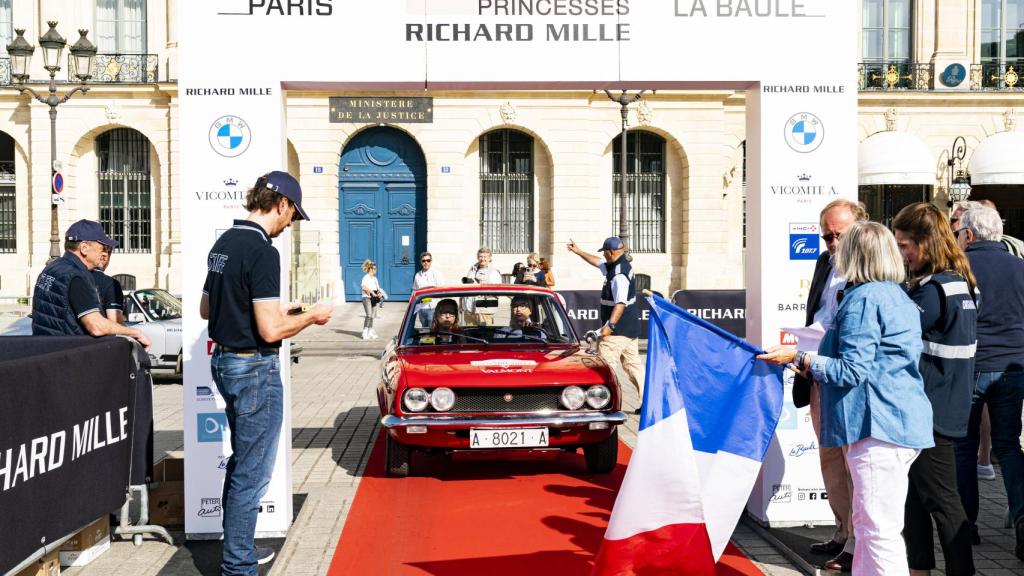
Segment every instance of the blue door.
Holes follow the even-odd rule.
[[[400,130],[387,127],[374,127],[359,133],[346,146],[342,154],[339,173],[340,233],[341,264],[347,301],[359,301],[362,296],[360,285],[363,276],[362,265],[367,258],[377,263],[379,283],[392,300],[408,300],[418,263],[418,255],[426,247],[426,165],[422,150],[412,138]]]

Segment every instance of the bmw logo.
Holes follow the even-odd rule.
[[[226,115],[216,119],[211,126],[209,133],[209,142],[214,151],[224,157],[233,158],[239,156],[245,152],[251,143],[251,133],[248,124],[242,119],[236,116]]]
[[[820,146],[824,138],[824,125],[816,115],[805,112],[795,114],[788,119],[785,130],[785,139],[790,148],[799,153],[807,153],[812,152]]]

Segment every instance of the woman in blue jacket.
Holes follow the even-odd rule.
[[[842,235],[835,257],[836,271],[848,281],[832,327],[826,334],[816,355],[777,346],[758,358],[784,365],[793,363],[800,372],[809,372],[821,388],[821,445],[844,449],[853,484],[853,522],[856,540],[852,569],[854,575],[906,575],[909,569],[903,537],[904,507],[908,486],[908,471],[921,449],[933,447],[931,406],[925,394],[918,365],[922,348],[919,310],[899,285],[906,278],[903,262],[892,233],[876,222],[856,222]]]
[[[923,576],[936,567],[933,538],[933,517],[936,524],[947,576],[970,576],[974,574],[971,530],[957,488],[954,442],[966,436],[974,384],[974,360],[977,344],[976,329],[978,313],[974,298],[976,282],[966,256],[957,244],[945,213],[930,203],[922,202],[907,206],[898,213],[892,224],[897,242],[911,276],[907,291],[920,310],[923,347],[919,366],[933,413],[934,447],[924,450],[911,467],[909,474],[910,483],[906,504],[904,534],[912,576]]]

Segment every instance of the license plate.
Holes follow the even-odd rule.
[[[547,428],[513,429],[505,429],[471,429],[470,440],[470,448],[510,448],[533,447],[548,447],[549,432]]]

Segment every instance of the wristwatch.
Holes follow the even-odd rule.
[[[610,330],[615,330],[616,326],[616,324],[609,321],[610,322],[606,322],[606,324]]]

